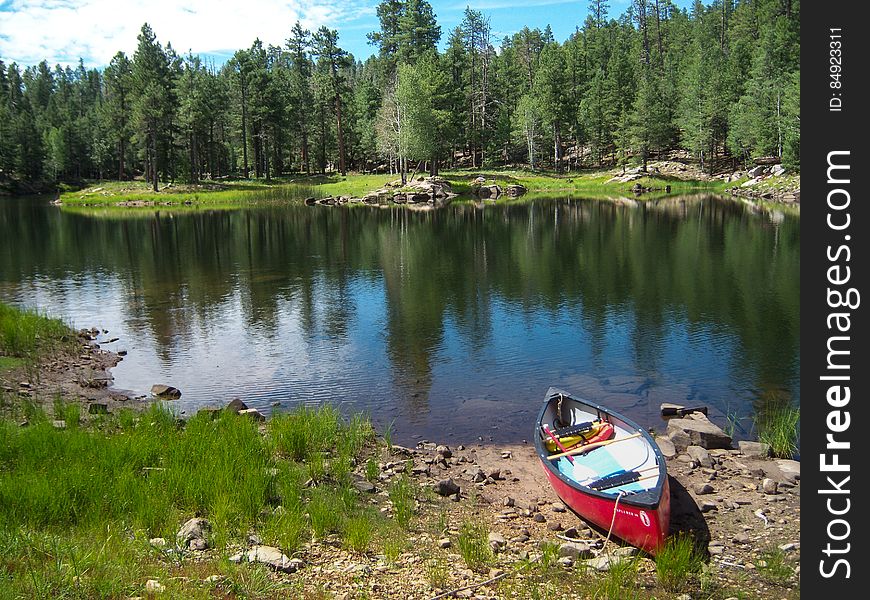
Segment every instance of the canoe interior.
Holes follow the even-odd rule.
[[[578,486],[586,492],[605,497],[614,498],[622,492],[621,501],[653,507],[658,504],[663,480],[667,476],[661,455],[647,434],[634,425],[602,408],[567,395],[556,392],[547,395],[549,399],[542,413],[540,425],[546,425],[552,430],[574,424],[603,419],[614,425],[615,433],[610,439],[618,441],[593,449],[586,453],[573,456],[573,463],[566,457],[553,460],[545,460],[545,464],[574,486]],[[587,487],[591,482],[621,471],[638,471],[641,480],[598,491]],[[540,442],[536,445],[544,458],[550,454],[543,446],[546,436],[539,426]],[[638,433],[642,435],[630,439],[629,437]]]

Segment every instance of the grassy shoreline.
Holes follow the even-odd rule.
[[[155,193],[143,182],[124,182],[108,181],[98,182],[82,190],[65,192],[59,195],[59,202],[67,206],[146,206],[191,205],[230,207],[250,203],[277,201],[300,201],[306,197],[346,196],[361,197],[396,179],[395,175],[350,174],[346,178],[336,174],[275,179],[270,184],[260,180],[236,180],[194,185],[173,185]],[[465,170],[445,171],[440,175],[451,183],[455,192],[461,195],[469,195],[471,181],[480,175],[499,184],[518,183],[525,186],[530,194],[565,193],[592,197],[621,196],[629,195],[634,184],[658,190],[671,186],[671,194],[699,191],[722,192],[728,185],[721,181],[685,180],[659,176],[649,176],[629,183],[611,182],[613,173],[609,171],[594,171],[561,175],[520,170]]]
[[[487,463],[484,446],[441,451],[431,441],[411,450],[390,444],[389,433],[378,436],[368,418],[342,415],[333,407],[301,408],[274,416],[264,423],[230,410],[203,410],[185,421],[160,406],[134,405],[138,411],[122,406],[108,413],[83,411],[77,399],[55,394],[52,409],[0,390],[0,598],[113,598],[140,596],[170,598],[332,598],[344,592],[359,598],[427,598],[474,584],[490,598],[574,597],[599,600],[672,598],[686,592],[716,600],[732,597],[751,582],[737,574],[721,582],[704,552],[677,534],[656,560],[614,547],[602,547],[591,530],[576,542],[588,557],[589,549],[615,562],[605,574],[583,560],[570,559],[548,525],[564,512],[547,511],[547,490],[535,488],[533,499],[502,502],[507,497],[529,493],[507,481],[508,465],[522,475],[524,467],[501,456],[499,485],[470,484],[458,471]],[[75,332],[61,321],[0,304],[0,355],[36,361],[47,352],[62,352]],[[774,546],[760,553],[755,572],[776,588],[762,598],[800,597],[792,559]],[[263,544],[298,562],[298,573],[278,573],[268,566],[231,558]],[[180,526],[195,516],[209,520],[206,548],[194,547],[176,536]],[[462,485],[462,494],[450,498],[437,495],[432,481],[451,475]],[[515,446],[512,453],[537,461],[527,446]],[[546,511],[546,524],[530,517]],[[567,520],[582,529],[582,521]]]

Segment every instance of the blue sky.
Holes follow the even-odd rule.
[[[0,60],[27,65],[46,59],[51,63],[76,64],[81,57],[87,66],[103,67],[119,49],[131,54],[135,49],[137,33],[143,22],[149,21],[162,43],[171,42],[176,51],[212,56],[219,63],[236,49],[249,46],[257,36],[267,44],[283,44],[292,25],[298,19],[309,29],[325,25],[339,30],[340,44],[358,58],[365,58],[374,52],[365,35],[379,27],[375,11],[377,0],[154,0],[0,0]],[[564,41],[586,17],[588,0],[480,0],[473,2],[458,0],[430,0],[442,29],[442,37],[460,22],[466,4],[489,15],[494,38],[498,40],[526,26],[543,28],[549,23],[557,40]],[[610,0],[610,14],[615,17],[624,12],[630,0]],[[685,0],[676,3],[683,6],[689,3]]]

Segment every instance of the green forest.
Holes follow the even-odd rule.
[[[220,66],[197,55],[180,55],[147,24],[142,26],[133,56],[118,52],[105,68],[36,65],[0,64],[0,182],[50,183],[143,177],[157,191],[159,182],[191,182],[230,177],[270,179],[287,175],[350,171],[404,173],[419,169],[436,174],[440,168],[517,166],[561,172],[592,167],[639,164],[666,151],[683,150],[706,170],[740,167],[761,156],[778,156],[787,168],[799,170],[800,121],[799,102],[799,2],[790,0],[719,0],[682,9],[667,0],[634,0],[622,15],[612,14],[606,1],[590,0],[588,17],[566,41],[555,40],[550,28],[526,28],[501,40],[495,39],[487,15],[467,7],[459,27],[443,32],[430,4],[424,0],[384,0],[376,7],[381,29],[368,34],[375,53],[363,62],[342,49],[338,31],[324,27],[312,32],[295,23],[282,46],[265,45],[258,39]]]

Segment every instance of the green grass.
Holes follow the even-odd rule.
[[[493,561],[493,555],[488,542],[488,529],[482,522],[467,520],[462,523],[457,540],[457,547],[466,565],[471,569],[477,571],[482,571]]]
[[[656,555],[656,572],[659,583],[664,589],[670,592],[679,592],[685,590],[694,575],[701,570],[703,563],[702,557],[697,550],[694,540],[690,537],[685,535],[677,535],[669,539],[665,545]]]
[[[631,600],[640,597],[640,591],[638,567],[638,560],[630,558],[614,562],[605,574],[597,576],[593,574],[590,582],[591,596],[597,600]]]
[[[169,597],[207,597],[171,578],[194,565],[177,564],[147,542],[150,537],[164,537],[172,544],[179,525],[195,514],[211,520],[214,546],[222,553],[242,542],[251,529],[290,555],[311,537],[339,533],[349,549],[365,553],[378,531],[395,528],[349,486],[349,466],[370,439],[371,426],[363,419],[342,420],[334,411],[317,409],[275,417],[263,436],[253,421],[226,412],[214,421],[204,415],[192,418],[181,428],[173,415],[155,407],[140,415],[108,415],[99,431],[79,422],[79,405],[55,398],[54,414],[67,420],[67,429],[56,430],[45,413],[33,408],[28,428],[0,418],[0,582],[0,597],[124,597],[142,594],[145,579],[155,577],[167,586]],[[309,466],[278,451],[291,424],[297,428],[327,436],[305,438],[307,445],[293,447],[298,455],[322,457],[323,479],[316,487],[306,487]],[[268,597],[267,582],[248,565],[243,569],[227,566],[231,589],[242,590],[251,597]]]
[[[799,409],[789,405],[770,405],[761,409],[755,416],[755,426],[758,440],[769,445],[774,456],[785,458],[792,458],[797,450],[798,426],[800,415]]]
[[[176,184],[170,187],[163,186],[156,194],[144,181],[123,182],[113,181],[99,181],[82,190],[63,192],[59,198],[63,205],[69,207],[108,207],[132,203],[135,207],[122,206],[127,211],[151,210],[173,206],[173,210],[199,210],[203,207],[229,209],[252,203],[273,202],[297,202],[307,197],[346,196],[359,198],[397,179],[395,174],[355,174],[344,176],[334,174],[275,178],[267,184],[264,180],[225,180],[195,184]],[[682,180],[665,176],[647,177],[628,183],[608,182],[613,172],[599,170],[557,175],[553,173],[513,169],[489,169],[480,170],[462,169],[442,172],[441,176],[451,182],[454,192],[464,195],[470,194],[472,180],[481,175],[502,185],[517,183],[526,186],[530,193],[525,198],[565,193],[591,198],[629,195],[636,182],[646,187],[663,189],[670,184],[673,194],[695,191],[722,191],[729,185],[721,181],[706,182]],[[662,192],[640,196],[645,199],[663,196]],[[427,173],[418,173],[417,177],[426,177]]]
[[[794,570],[792,566],[788,564],[785,552],[777,548],[762,551],[760,558],[755,563],[757,571],[764,580],[771,584],[782,586],[788,584],[794,574]]]
[[[68,325],[59,319],[50,318],[35,310],[29,309],[19,309],[0,302],[0,354],[8,358],[33,358],[37,353],[64,348],[68,348],[74,338],[74,334]],[[7,367],[15,361],[7,361]]]
[[[398,525],[404,528],[408,527],[415,512],[416,494],[416,487],[413,481],[403,474],[394,481],[389,490],[389,497],[393,507],[393,515],[395,520]]]
[[[450,181],[454,191],[460,194],[471,194],[471,182],[477,177],[482,176],[501,185],[520,184],[526,187],[529,193],[519,198],[524,201],[530,197],[551,195],[555,193],[576,195],[582,197],[591,198],[632,195],[631,189],[637,182],[645,187],[656,189],[671,186],[671,195],[675,194],[702,191],[723,191],[727,185],[720,181],[703,181],[685,180],[663,177],[645,177],[628,183],[608,182],[613,176],[612,172],[599,170],[558,175],[552,173],[521,170],[459,170],[442,172],[442,176]],[[665,193],[648,193],[639,197],[643,199],[659,198]],[[507,198],[500,201],[516,201]]]

